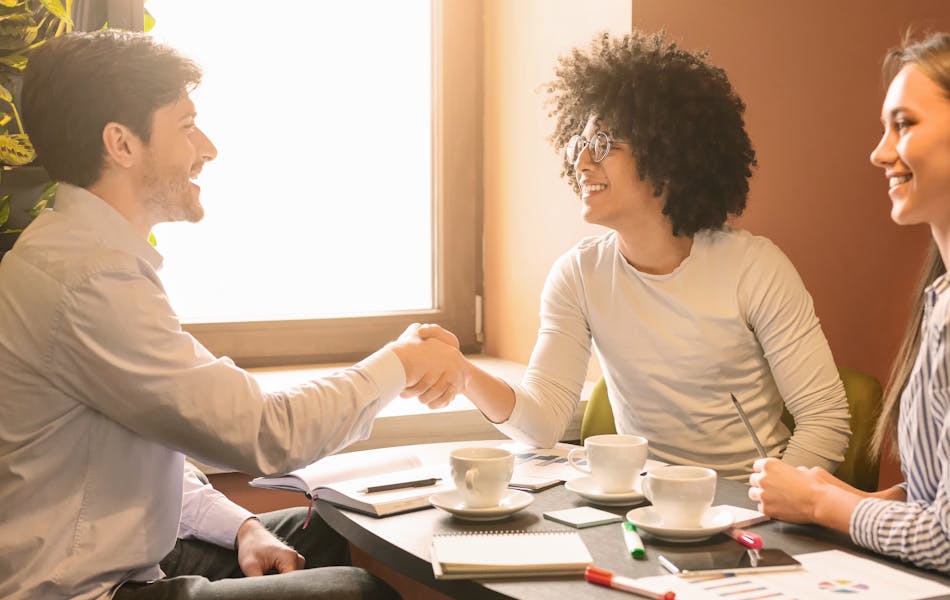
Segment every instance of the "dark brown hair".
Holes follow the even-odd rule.
[[[48,41],[31,53],[24,76],[21,105],[24,128],[35,148],[40,162],[54,180],[86,187],[98,180],[104,161],[103,129],[111,121],[127,126],[143,141],[149,142],[154,111],[180,99],[200,83],[201,71],[196,64],[170,47],[156,42],[150,35],[116,30],[105,30],[92,33],[73,33]]]
[[[745,207],[755,154],[743,123],[744,104],[734,91],[724,71],[706,62],[704,53],[691,53],[666,40],[663,32],[651,35],[637,32],[616,39],[605,33],[597,36],[586,50],[577,49],[559,59],[553,81],[546,85],[553,116],[557,119],[551,142],[561,152],[573,135],[581,133],[591,115],[596,115],[616,138],[629,142],[641,179],[651,182],[657,196],[667,193],[663,213],[671,220],[674,234],[690,236],[701,230],[721,228],[730,214],[739,215]],[[579,190],[572,164],[565,158],[562,171],[575,191]]]

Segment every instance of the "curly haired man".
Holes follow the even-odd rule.
[[[849,414],[845,393],[809,295],[789,259],[769,240],[726,225],[727,219],[745,208],[755,154],[743,124],[744,107],[723,70],[706,62],[705,55],[685,51],[659,34],[634,33],[620,38],[601,35],[586,49],[577,49],[560,59],[547,90],[556,126],[551,142],[565,155],[563,174],[578,195],[583,219],[611,230],[603,235],[582,240],[553,265],[542,292],[539,336],[526,374],[520,384],[509,384],[470,366],[465,393],[507,436],[543,447],[560,440],[579,400],[593,343],[602,366],[618,432],[646,436],[654,457],[667,462],[708,466],[731,478],[747,478],[758,453],[729,400],[734,393],[742,403],[768,454],[794,465],[820,466],[833,471],[849,441]],[[780,421],[785,406],[795,419],[794,434]]]

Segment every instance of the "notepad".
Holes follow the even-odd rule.
[[[593,559],[578,532],[565,530],[547,531],[515,531],[447,533],[433,535],[430,556],[436,579],[478,579],[531,576],[582,575]]]

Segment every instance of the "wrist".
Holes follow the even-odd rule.
[[[863,495],[846,490],[830,484],[825,483],[820,485],[815,494],[812,509],[812,521],[817,524],[843,532],[848,533],[850,529],[850,522],[852,513],[859,502],[864,499]]]
[[[242,522],[237,531],[235,538],[235,548],[240,547],[241,541],[249,535],[253,535],[258,529],[263,529],[263,526],[257,516],[252,516]]]

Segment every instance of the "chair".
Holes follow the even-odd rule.
[[[861,490],[877,491],[879,469],[879,460],[869,458],[868,450],[879,413],[882,395],[882,388],[875,378],[859,371],[842,367],[839,371],[849,403],[852,436],[843,461],[835,473],[838,478]],[[602,378],[592,390],[581,424],[581,442],[590,435],[617,433],[605,382]],[[794,422],[787,410],[782,419],[790,428],[794,429]]]

